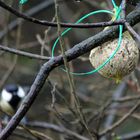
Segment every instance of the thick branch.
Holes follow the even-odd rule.
[[[7,139],[8,137],[13,131],[29,109],[32,104],[39,93],[45,82],[50,72],[55,68],[63,64],[63,60],[62,55],[50,59],[47,63],[46,63],[42,66],[33,84],[32,85],[30,90],[23,102],[19,108],[16,113],[9,122],[8,124],[0,134],[0,139],[3,140]],[[96,47],[102,43],[109,40],[109,39],[117,37],[117,29],[119,29],[115,27],[108,30],[101,32],[94,36],[89,38],[86,40],[76,45],[71,49],[66,52],[67,60],[70,61],[88,52],[92,49]],[[135,10],[127,17],[127,21],[131,26],[134,25],[140,21],[140,7]]]

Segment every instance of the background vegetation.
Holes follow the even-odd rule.
[[[121,140],[136,139],[140,139],[140,116],[138,107],[134,108],[140,98],[140,88],[139,83],[140,71],[139,73],[140,65],[138,65],[137,69],[128,76],[124,78],[120,84],[116,84],[113,80],[107,79],[96,73],[92,75],[84,76],[72,76],[72,80],[74,83],[74,90],[69,83],[69,79],[66,73],[58,67],[51,72],[37,98],[26,115],[29,121],[26,127],[22,126],[17,127],[13,134],[8,139],[14,140],[30,139],[69,140],[87,140],[96,138],[98,140],[100,135],[102,140],[116,140],[123,139]],[[37,54],[40,56],[44,56],[51,57],[51,49],[54,42],[57,37],[57,28],[44,26],[23,20],[19,19],[15,16],[2,8],[0,8],[0,44],[3,46],[28,52],[32,54]],[[15,83],[24,86],[26,89],[31,87],[40,68],[48,60],[32,59],[19,55],[15,55],[6,51],[0,51],[0,88],[9,83]],[[97,0],[99,1],[83,0],[79,1],[73,0],[58,0],[59,8],[59,20],[62,22],[68,22],[73,23],[79,19],[83,15],[95,10],[102,9],[112,9],[113,7],[110,0]],[[40,19],[51,21],[56,21],[55,14],[55,5],[53,0],[29,0],[25,5],[21,6],[17,1],[11,0],[4,0],[4,3],[10,5],[17,10],[27,15]],[[66,51],[75,45],[103,30],[103,28],[80,29],[74,28],[64,37],[65,45],[64,44]],[[69,66],[70,71],[83,72],[89,71],[93,68],[88,60],[89,52],[72,61]],[[110,21],[110,15],[104,14],[99,14],[84,21],[86,22],[91,23]],[[126,13],[127,15],[136,9],[136,6],[127,3],[127,9]],[[140,26],[138,23],[134,28],[137,33],[140,34]],[[61,54],[60,47],[58,44],[55,55]],[[75,92],[78,104],[75,108],[75,98],[73,93]],[[119,123],[125,116],[127,116],[125,120]],[[122,1],[116,1],[117,5]],[[60,31],[64,30],[62,27]],[[136,40],[138,44],[140,43]]]

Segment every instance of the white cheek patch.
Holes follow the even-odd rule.
[[[12,94],[8,92],[4,89],[3,91],[2,89],[1,97],[2,99],[8,102],[12,99]]]
[[[22,87],[19,86],[18,89],[17,95],[21,98],[25,97],[26,93],[25,95],[25,92]]]

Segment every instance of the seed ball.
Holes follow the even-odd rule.
[[[121,46],[115,55],[102,69],[98,71],[101,75],[107,78],[115,79],[116,80],[120,80],[125,76],[129,74],[134,70],[137,65],[139,58],[139,51],[136,43],[128,32],[125,32],[123,35]],[[92,49],[90,53],[89,59],[91,63],[94,68],[97,68],[107,60],[114,51],[116,48],[118,44],[118,39],[113,39],[115,40],[112,40],[102,44],[102,45],[97,47],[97,48]]]

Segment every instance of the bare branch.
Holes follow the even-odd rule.
[[[45,122],[40,122],[37,121],[33,122],[29,122],[27,125],[27,126],[41,128],[49,129],[56,132],[64,134],[75,137],[76,138],[80,140],[89,140],[89,139],[74,132],[64,127],[49,123]]]
[[[26,16],[27,15],[21,13],[9,6],[4,3],[5,2],[0,1],[0,6],[4,8],[5,9],[18,17],[19,17],[31,22],[42,25],[47,26],[57,27],[57,23],[55,22],[51,22],[44,20],[40,20],[32,17]],[[80,24],[64,23],[60,23],[61,27],[65,27],[76,28],[93,28],[109,26],[118,25],[122,24],[122,25],[126,22],[123,20],[119,20],[117,21],[102,22],[100,23],[84,23],[86,24],[82,23]]]
[[[50,58],[52,57],[48,57],[35,54],[30,53],[23,51],[18,50],[13,48],[11,48],[4,46],[0,45],[0,50],[1,50],[11,53],[18,55],[27,57],[33,59],[46,60],[52,59]]]
[[[140,42],[140,35],[136,33],[134,29],[130,26],[130,24],[126,22],[125,25],[128,30],[130,33],[131,34]]]
[[[102,136],[112,131],[119,126],[125,121],[130,117],[128,116],[131,116],[140,106],[140,101],[138,101],[136,105],[126,114],[120,119],[118,121],[108,128],[102,131],[99,135]]]

